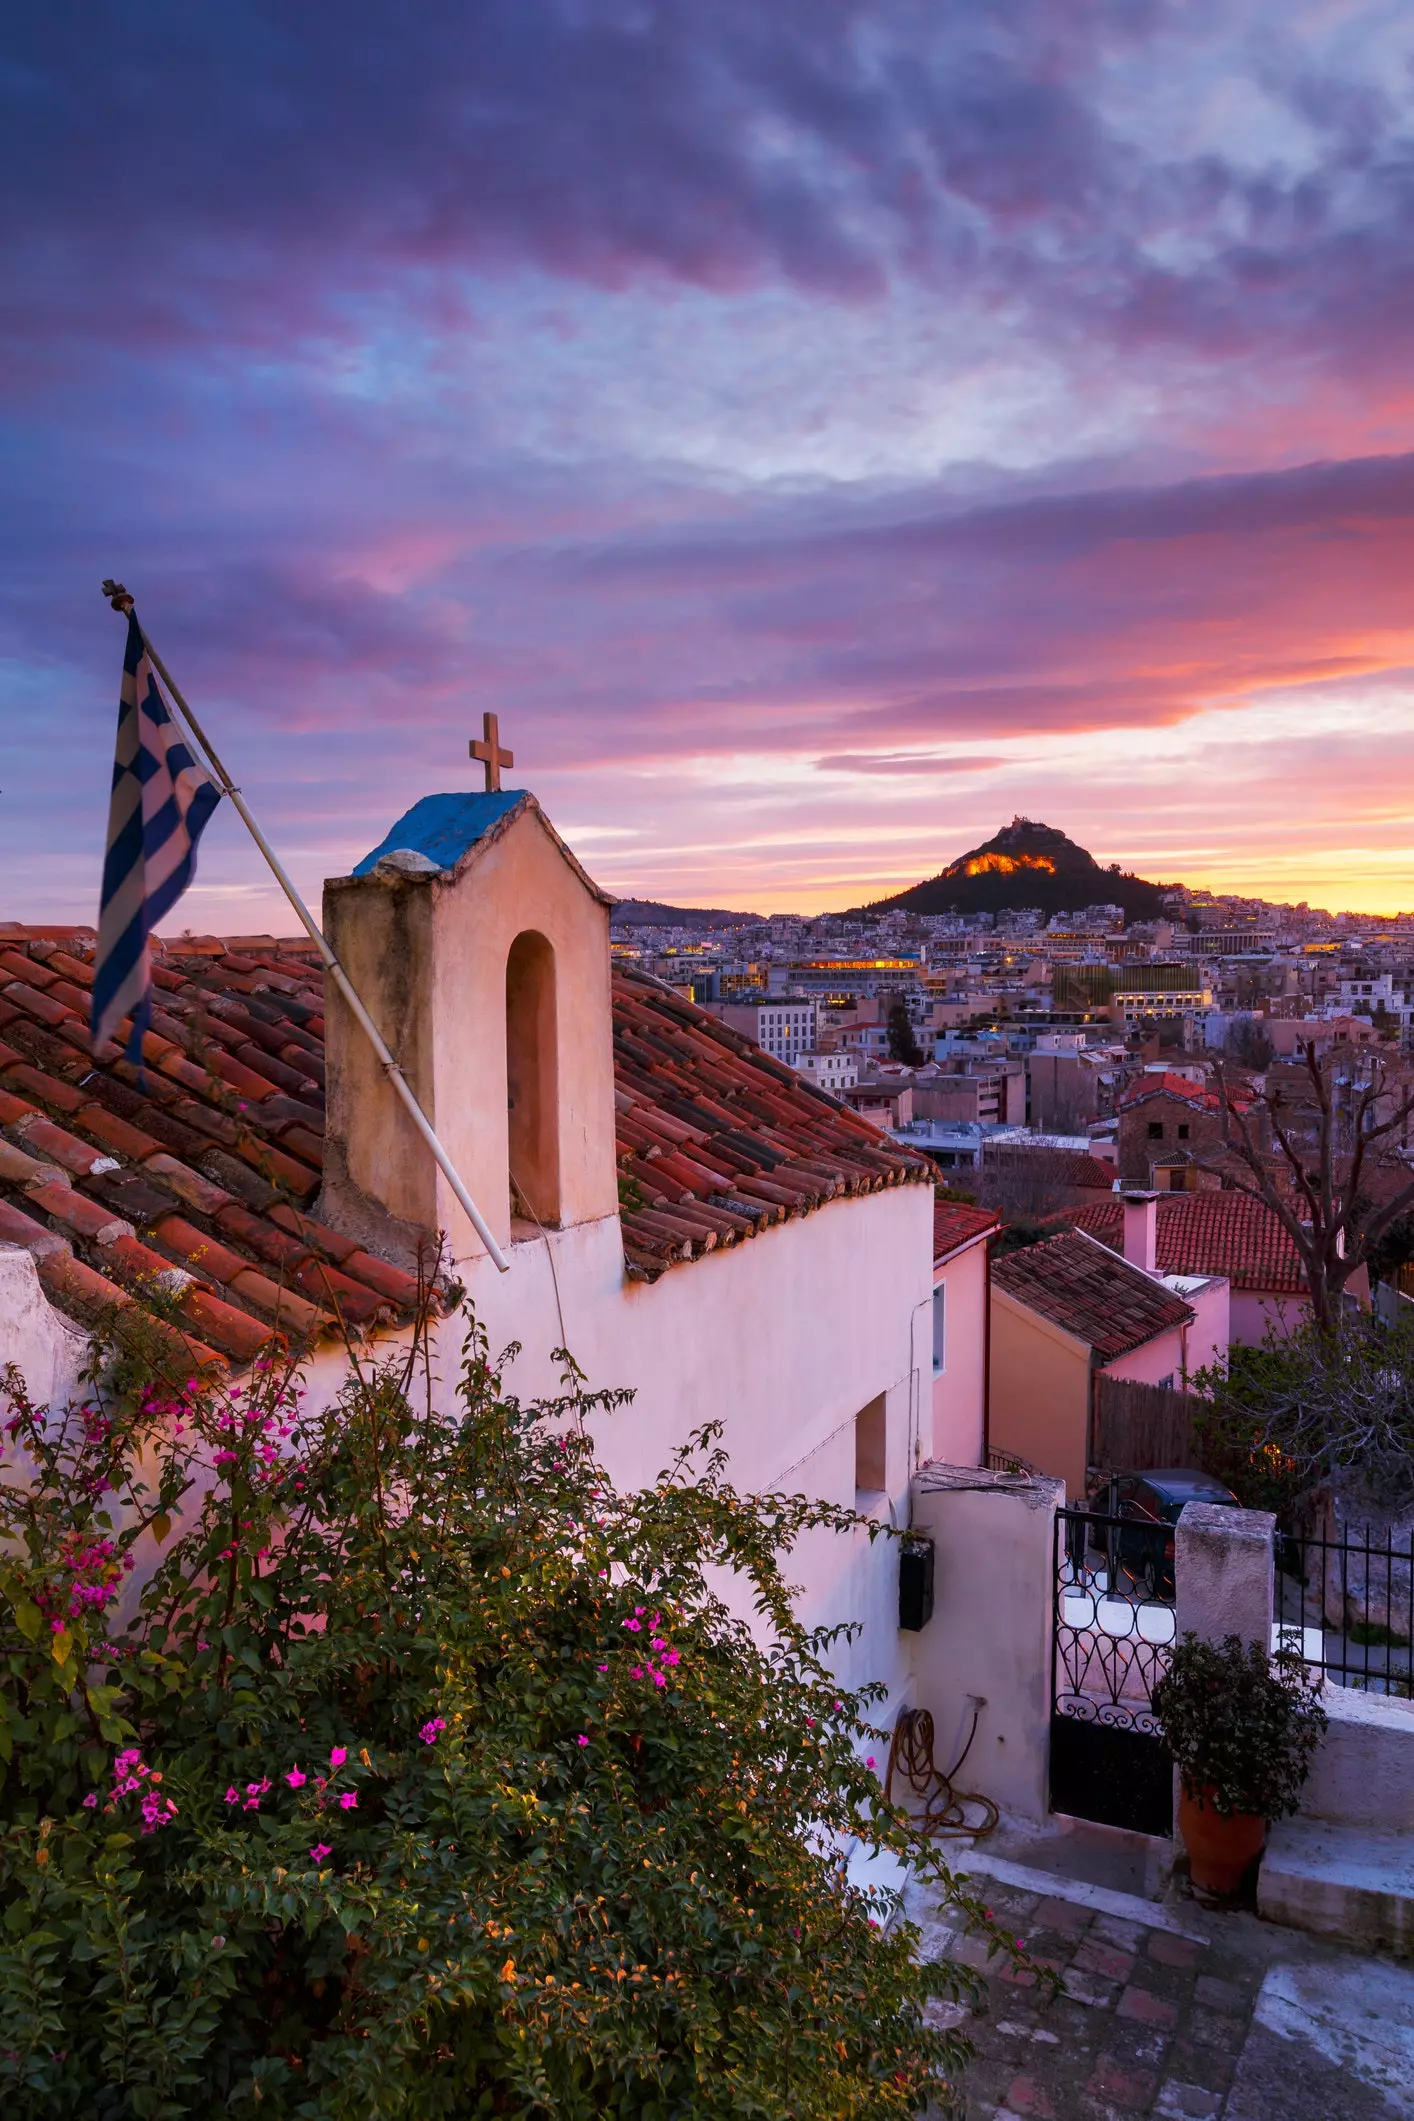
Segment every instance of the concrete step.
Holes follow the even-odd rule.
[[[1341,1940],[1364,1949],[1414,1954],[1414,1838],[1407,1833],[1337,1826],[1299,1817],[1275,1823],[1271,1828],[1258,1879],[1258,1913],[1266,1920]]]

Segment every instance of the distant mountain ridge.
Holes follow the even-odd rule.
[[[998,912],[1032,906],[1049,915],[1106,903],[1122,906],[1126,920],[1154,920],[1160,916],[1166,885],[1150,882],[1114,867],[1106,868],[1060,830],[1018,815],[986,842],[958,857],[932,878],[853,911],[859,915],[898,910],[926,914]]]
[[[706,930],[721,929],[758,921],[764,917],[750,912],[733,912],[721,909],[692,909],[678,908],[659,902],[626,899],[615,902],[610,918],[614,925],[675,927]]]

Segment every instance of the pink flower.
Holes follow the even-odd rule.
[[[866,1762],[866,1766],[871,1769],[875,1767],[875,1756],[868,1756]]]
[[[233,1805],[239,1803],[239,1797],[234,1785],[230,1785],[225,1795],[224,1802],[229,1805]]]
[[[439,1736],[447,1728],[446,1719],[438,1717],[426,1722],[419,1730],[418,1734],[423,1743],[429,1745],[435,1744]]]
[[[339,1801],[340,1807],[346,1810],[356,1808],[358,1800],[356,1792],[349,1791],[340,1795]]]
[[[329,1844],[316,1843],[309,1851],[311,1860],[317,1865],[321,1864],[326,1857],[332,1852]]]
[[[343,1747],[334,1747],[331,1751],[329,1758],[331,1768],[337,1769],[343,1765],[347,1758],[347,1749]]]
[[[599,1664],[597,1668],[599,1672],[604,1673],[609,1670],[609,1666],[606,1664]]]
[[[285,1774],[284,1778],[292,1789],[299,1789],[309,1778],[296,1766]]]
[[[654,1684],[659,1688],[666,1686],[666,1678],[664,1674],[660,1672],[653,1672]]]
[[[91,1792],[82,1800],[83,1808],[90,1809],[96,1808],[98,1803],[98,1797],[96,1792]]]
[[[639,1620],[632,1618],[627,1618],[621,1623],[625,1629],[636,1632],[641,1631],[642,1624]]]
[[[576,1743],[580,1748],[584,1748],[588,1747],[590,1741],[586,1735],[580,1734],[577,1738]]]
[[[642,1668],[639,1666],[630,1667],[630,1676],[637,1678],[643,1676]]]

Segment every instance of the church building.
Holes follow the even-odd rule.
[[[331,1309],[366,1336],[405,1335],[418,1266],[443,1243],[442,1273],[464,1286],[496,1349],[522,1344],[507,1380],[524,1399],[558,1388],[553,1349],[566,1345],[594,1387],[632,1387],[632,1403],[597,1425],[595,1445],[620,1486],[651,1482],[695,1428],[718,1419],[737,1486],[807,1492],[905,1526],[913,1471],[935,1455],[934,1205],[931,1167],[748,1040],[652,979],[611,962],[608,896],[587,876],[530,793],[493,788],[421,799],[349,875],[325,883],[323,929],[508,1261],[499,1271],[388,1083],[371,1046],[311,950],[183,937],[154,961],[157,1007],[139,1075],[115,1045],[90,1053],[83,1024],[91,966],[81,935],[0,927],[0,1354],[18,1360],[40,1395],[59,1394],[76,1370],[82,1325],[108,1303],[140,1301],[156,1277],[178,1297],[198,1358],[245,1363],[281,1328],[311,1341],[310,1391],[333,1395],[344,1363]],[[860,1635],[838,1658],[842,1679],[886,1683],[885,1721],[910,1697],[912,1636],[899,1630],[899,1548],[863,1532],[815,1536],[790,1565],[808,1623],[859,1622]],[[445,1320],[435,1354],[448,1399],[458,1374],[459,1326]]]

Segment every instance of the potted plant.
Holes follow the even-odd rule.
[[[1192,1881],[1201,1890],[1231,1895],[1263,1847],[1268,1823],[1294,1812],[1327,1720],[1316,1689],[1307,1683],[1300,1652],[1286,1648],[1269,1658],[1263,1646],[1230,1634],[1220,1645],[1201,1640],[1190,1632],[1174,1650],[1170,1670],[1154,1689],[1152,1706],[1180,1771],[1179,1827],[1189,1856]]]

